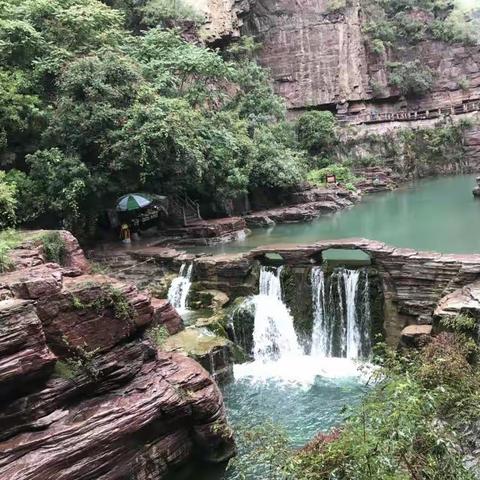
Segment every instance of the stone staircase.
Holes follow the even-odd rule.
[[[181,197],[178,195],[170,197],[169,211],[171,216],[176,222],[186,226],[190,225],[202,220],[202,218],[200,214],[200,210],[198,202],[192,201],[189,197],[185,196]]]

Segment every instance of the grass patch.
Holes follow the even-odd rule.
[[[124,294],[121,290],[110,285],[101,285],[101,296],[92,302],[85,303],[75,295],[72,295],[73,308],[78,310],[85,309],[94,309],[99,315],[105,310],[110,309],[113,313],[114,317],[123,320],[132,321],[135,313],[133,308]],[[95,287],[100,285],[93,283],[87,286]]]
[[[165,342],[170,335],[168,331],[164,325],[158,325],[148,330],[146,335],[148,339],[150,339],[157,347],[161,348],[164,346]]]
[[[59,232],[55,231],[51,231],[41,235],[40,240],[42,247],[45,261],[50,262],[56,263],[62,266],[64,266],[66,262],[66,246],[65,241]]]
[[[9,255],[10,251],[14,248],[21,244],[22,239],[22,235],[18,231],[11,229],[0,231],[0,274],[9,271],[13,266],[12,262]]]

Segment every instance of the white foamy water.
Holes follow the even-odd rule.
[[[350,359],[330,357],[326,358],[314,357],[307,355],[301,355],[294,357],[284,357],[276,361],[271,361],[265,362],[257,361],[241,364],[234,365],[234,375],[236,380],[248,378],[254,383],[258,382],[260,383],[273,380],[285,384],[296,384],[301,387],[307,388],[314,384],[316,378],[319,377],[331,380],[344,379],[355,379],[360,381],[367,380],[370,372],[372,368],[369,364],[357,362]]]
[[[312,344],[311,355],[315,357],[327,357],[329,353],[329,332],[325,308],[325,278],[323,270],[318,267],[316,267],[311,270],[312,297],[314,320],[312,336]]]
[[[281,277],[282,267],[273,270],[262,267],[260,275],[259,294],[250,300],[255,308],[253,362],[234,366],[235,379],[249,378],[252,382],[275,381],[309,387],[314,383],[317,376],[327,379],[365,379],[370,369],[368,364],[357,361],[361,354],[362,342],[357,311],[357,300],[368,301],[368,292],[358,293],[360,270],[343,270],[331,281],[328,290],[324,273],[319,266],[311,270],[312,295],[314,319],[311,354],[307,356],[299,344],[291,314],[282,299]],[[344,358],[332,357],[334,336],[333,331],[336,321],[340,336],[340,348]],[[334,290],[338,297],[338,304],[336,309],[333,300]],[[335,309],[339,318],[334,319]]]
[[[253,340],[254,342],[253,352],[255,361],[266,362],[273,360],[278,360],[285,357],[299,356],[304,352],[299,345],[298,340],[293,323],[293,319],[287,307],[282,301],[281,282],[280,283],[281,267],[276,271],[270,271],[262,267],[260,275],[260,283],[259,294],[253,298],[255,310]]]
[[[347,358],[354,359],[359,358],[361,351],[361,340],[356,309],[358,282],[360,274],[359,270],[343,270],[343,279],[345,287],[346,315],[346,354]]]
[[[186,305],[189,292],[191,286],[191,282],[193,269],[193,265],[192,263],[187,267],[184,262],[181,266],[179,273],[179,276],[175,278],[172,282],[168,292],[168,299],[173,306],[181,313],[187,311]]]
[[[368,271],[359,270],[339,269],[331,275],[327,279],[321,267],[313,267],[311,275],[313,314],[314,316],[311,351],[313,356],[322,357],[330,357],[335,355],[352,359],[357,359],[368,353],[371,349],[370,332],[370,307]],[[360,280],[362,273],[364,277],[364,284],[362,292],[360,288]]]

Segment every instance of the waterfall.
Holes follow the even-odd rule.
[[[351,359],[356,359],[369,355],[371,346],[370,333],[371,320],[370,315],[370,303],[368,274],[367,270],[335,269],[327,279],[321,267],[313,267],[311,275],[313,313],[314,318],[311,355],[317,357],[345,357]],[[363,271],[365,276],[362,291],[360,279]]]
[[[175,278],[172,282],[168,292],[168,299],[170,302],[178,311],[183,312],[187,310],[186,305],[187,299],[191,285],[192,274],[193,270],[193,263],[189,264],[188,266],[184,263],[182,263],[179,273],[179,276]]]
[[[357,292],[359,276],[359,270],[343,270],[343,278],[345,289],[346,315],[346,330],[345,334],[346,340],[346,358],[357,359],[361,354],[361,346],[357,312]]]
[[[312,300],[314,319],[312,335],[312,346],[311,355],[319,357],[327,357],[329,354],[328,348],[329,340],[329,329],[327,323],[327,318],[325,314],[325,276],[323,270],[320,268],[313,268],[311,272],[312,296]]]
[[[281,267],[274,271],[269,270],[265,267],[262,267],[260,275],[259,290],[259,294],[254,297],[255,310],[253,340],[254,344],[253,350],[255,359],[264,362],[271,360],[278,360],[285,357],[302,355],[303,352],[299,345],[297,337],[294,328],[293,319],[287,307],[282,300],[282,295],[281,282],[280,278],[282,269]]]

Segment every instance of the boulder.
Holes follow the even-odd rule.
[[[158,325],[164,325],[170,335],[173,335],[183,330],[184,328],[183,320],[175,309],[168,300],[162,299],[152,298],[151,303],[153,310],[153,319],[151,323],[152,328]]]
[[[412,347],[417,348],[421,347],[426,344],[429,340],[431,336],[432,332],[432,325],[411,325],[404,328],[401,333],[401,344],[406,347]]]
[[[8,394],[10,389],[18,388],[19,390],[30,387],[29,382],[41,380],[46,377],[52,372],[56,357],[48,347],[41,323],[36,313],[32,303],[24,300],[11,299],[0,301],[0,387],[2,391],[2,401]]]
[[[196,288],[208,290],[218,290],[224,292],[230,297],[245,296],[255,293],[258,289],[258,270],[255,263],[250,260],[245,254],[226,254],[224,255],[218,255],[201,257],[195,260],[195,272]]]
[[[166,341],[163,346],[164,351],[180,352],[198,361],[212,376],[217,382],[224,382],[233,378],[234,348],[232,342],[225,338],[216,335],[206,327],[188,327],[183,331],[170,337]]]
[[[35,300],[58,293],[62,289],[63,273],[57,264],[42,264],[34,267],[29,267],[3,275],[0,279],[0,289],[1,295],[5,298],[11,297]]]
[[[461,314],[467,314],[475,318],[480,319],[480,282],[474,282],[454,291],[441,299],[436,308],[434,314],[436,319],[449,318],[453,318]]]

